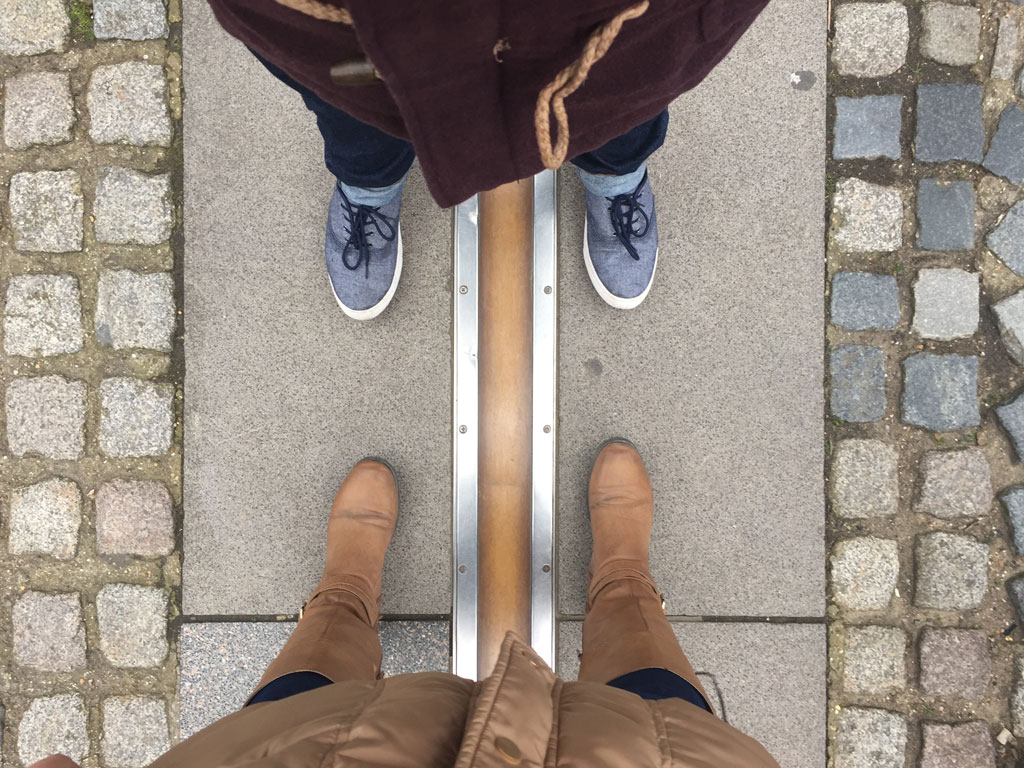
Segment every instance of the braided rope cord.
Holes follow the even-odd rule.
[[[309,16],[321,20],[350,25],[353,23],[351,15],[348,10],[316,0],[275,0],[281,5]]]
[[[569,144],[569,133],[568,118],[564,103],[565,99],[581,86],[593,65],[604,56],[618,35],[623,24],[644,14],[649,6],[649,0],[644,0],[628,8],[597,29],[589,38],[580,57],[565,68],[539,93],[535,115],[535,125],[538,148],[545,168],[556,170],[565,161]],[[554,113],[556,124],[556,141],[553,147],[551,141],[551,112]]]
[[[578,89],[586,79],[593,65],[605,55],[621,30],[623,24],[644,14],[649,8],[649,0],[642,0],[623,11],[594,31],[588,39],[581,56],[566,67],[546,86],[539,92],[535,114],[535,128],[538,147],[544,167],[554,170],[561,166],[567,155],[570,138],[567,112],[564,105],[565,99]],[[352,15],[345,9],[317,0],[275,0],[281,5],[321,20],[352,25]],[[553,146],[551,139],[551,116],[553,112],[555,121],[556,139]]]

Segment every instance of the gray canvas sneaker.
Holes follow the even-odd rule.
[[[332,290],[339,305],[346,315],[357,320],[368,320],[380,314],[392,300],[396,291],[402,268],[402,243],[399,219],[403,192],[398,191],[392,199],[380,206],[359,205],[351,202],[337,184],[329,206],[325,243],[325,259]]]
[[[611,306],[622,309],[632,309],[639,305],[649,293],[656,268],[658,252],[658,236],[653,194],[646,172],[636,189],[629,193],[606,197],[585,190],[586,210],[584,241],[584,259],[591,281],[601,298]]]

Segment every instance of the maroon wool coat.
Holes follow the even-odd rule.
[[[451,206],[481,191],[534,174],[543,169],[533,119],[539,92],[565,67],[578,58],[590,33],[637,0],[328,0],[349,10],[354,26],[315,19],[270,0],[208,0],[221,24],[229,32],[330,103],[361,120],[413,143],[430,191],[441,207]],[[568,158],[596,148],[660,113],[676,96],[697,85],[728,52],[769,0],[654,0],[644,15],[626,22],[605,56],[594,65],[585,83],[565,100],[571,135]],[[328,72],[334,63],[368,57],[383,78],[374,85],[340,86],[333,83]],[[504,39],[508,42],[498,61],[494,46]]]

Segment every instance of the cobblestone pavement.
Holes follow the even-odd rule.
[[[53,752],[63,752],[87,766],[126,768],[145,765],[168,748],[176,726],[176,650],[169,624],[178,614],[180,575],[180,448],[181,334],[176,257],[180,252],[180,14],[173,0],[94,0],[91,7],[77,0],[0,0],[0,83],[3,113],[0,151],[0,290],[3,294],[1,377],[4,403],[0,452],[0,713],[3,766],[21,766]]]
[[[835,2],[830,43],[830,234],[827,248],[830,300],[829,341],[830,757],[836,768],[879,768],[1017,765],[1024,753],[1024,626],[1024,242],[1024,75],[1020,74],[1024,8],[1014,3],[882,2]]]

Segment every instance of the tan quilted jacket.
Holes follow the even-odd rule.
[[[256,705],[229,716],[182,743],[155,762],[151,768],[305,768],[404,767],[507,768],[511,766],[558,768],[606,766],[613,768],[713,768],[778,766],[758,743],[707,712],[681,700],[646,701],[633,694],[598,683],[561,681],[526,644],[510,633],[491,676],[479,684],[445,673],[421,673],[398,676],[375,682],[348,682],[331,685],[277,702]]]

